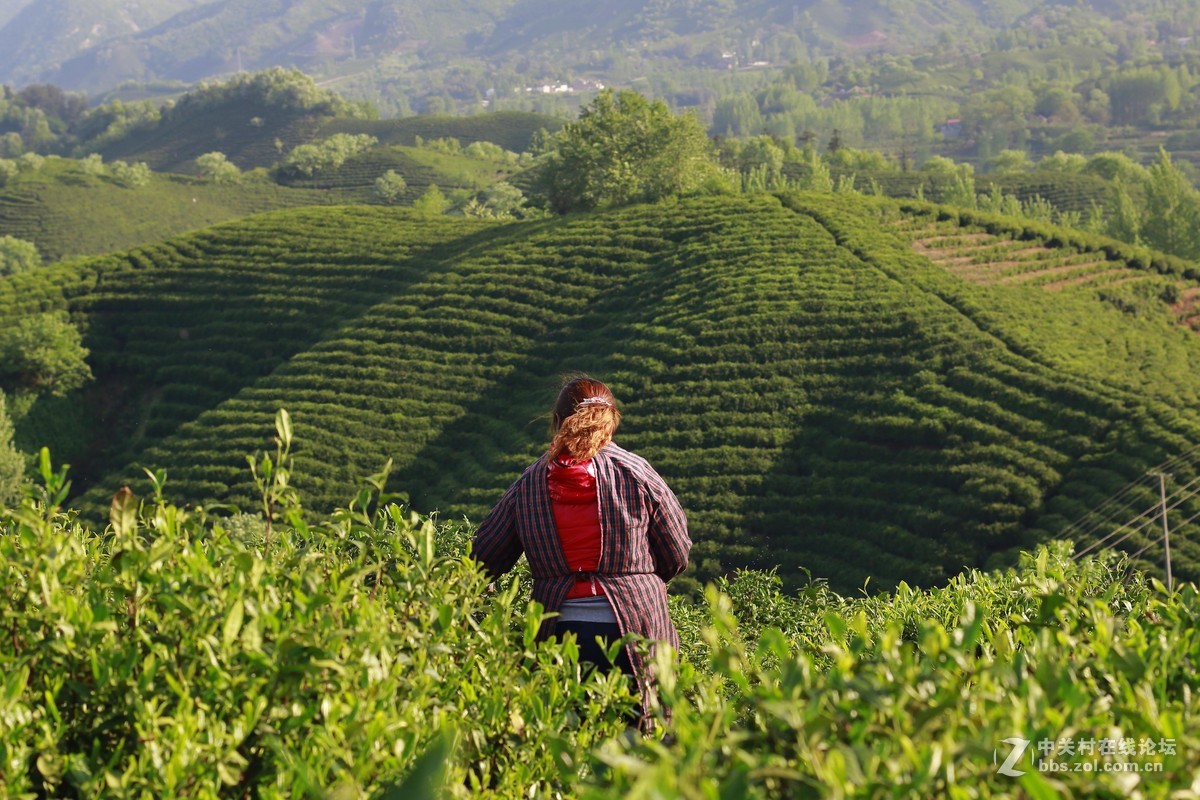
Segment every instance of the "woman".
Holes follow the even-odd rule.
[[[473,554],[494,577],[509,571],[524,551],[534,579],[532,597],[548,611],[559,613],[542,624],[539,639],[574,631],[579,641],[581,660],[607,667],[607,659],[596,638],[607,644],[629,633],[678,647],[678,635],[668,614],[665,584],[685,569],[691,545],[684,511],[665,482],[646,461],[610,441],[621,419],[612,394],[605,384],[582,376],[563,385],[552,413],[553,440],[546,454],[526,469],[482,522],[473,542]],[[651,665],[639,650],[628,644],[616,665],[637,679],[644,711],[649,709],[653,691]],[[644,729],[651,720],[643,715]]]

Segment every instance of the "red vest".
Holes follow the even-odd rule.
[[[587,574],[575,581],[566,598],[571,599],[605,595],[604,590],[592,577],[599,565],[601,553],[601,530],[595,470],[590,460],[577,463],[561,456],[560,460],[550,462],[547,472],[547,479],[553,516],[563,554],[571,571]]]

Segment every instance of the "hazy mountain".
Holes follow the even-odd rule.
[[[24,8],[32,3],[33,0],[0,0],[0,28],[5,25],[19,12]]]
[[[453,93],[453,71],[490,72],[501,69],[537,80],[540,72],[601,75],[621,60],[650,58],[669,65],[714,67],[765,63],[784,64],[817,54],[835,55],[879,49],[918,52],[991,36],[1055,4],[1056,0],[619,0],[602,3],[564,3],[554,0],[91,0],[0,0],[0,43],[0,82],[11,84],[50,81],[68,88],[99,92],[125,81],[167,80],[192,82],[240,70],[295,65],[324,78],[375,74],[375,87],[427,70],[444,70],[432,84]],[[1116,18],[1141,11],[1156,0],[1111,0],[1104,5],[1090,4],[1083,13]]]
[[[46,0],[0,0],[0,20],[7,23],[0,31],[0,80],[11,85],[56,79],[58,65],[82,52],[98,52],[106,43],[122,37],[133,36],[164,21],[182,10],[198,4],[200,0]],[[141,64],[131,63],[116,64],[116,68],[107,72],[130,78],[150,77]]]

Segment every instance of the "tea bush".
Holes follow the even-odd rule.
[[[632,734],[621,719],[635,700],[619,675],[580,677],[575,643],[534,643],[542,612],[528,605],[528,572],[521,569],[492,588],[467,554],[468,526],[419,516],[386,493],[387,469],[366,479],[348,504],[312,524],[300,512],[292,482],[290,417],[279,414],[275,453],[251,459],[265,513],[230,519],[217,508],[182,509],[164,500],[165,473],[151,474],[152,495],[140,501],[124,488],[113,497],[106,529],[92,529],[63,507],[67,475],[41,453],[42,482],[19,507],[0,511],[0,794],[9,797],[608,797],[661,798],[1196,797],[1200,789],[1200,712],[1193,694],[1200,676],[1200,595],[1192,584],[1170,594],[1110,552],[1075,562],[1064,542],[1040,548],[1010,571],[961,573],[942,588],[921,592],[902,584],[889,596],[842,598],[818,581],[791,595],[771,573],[743,572],[708,587],[703,604],[671,598],[682,642],[678,663],[665,653],[656,666],[663,698],[675,711],[669,739]],[[1103,756],[1059,749],[1081,739],[1111,743]],[[1017,736],[1030,754],[999,770]]]
[[[258,531],[240,522],[241,537],[205,509],[186,511],[155,497],[140,504],[126,488],[114,497],[108,529],[99,532],[80,525],[74,513],[60,509],[64,473],[53,474],[43,450],[44,486],[39,500],[5,512],[0,523],[0,572],[3,576],[0,718],[0,794],[6,797],[366,797],[403,776],[446,730],[456,746],[446,774],[456,796],[512,796],[563,782],[565,774],[586,769],[588,751],[625,729],[623,717],[637,700],[619,675],[580,679],[576,645],[534,647],[539,614],[525,612],[521,582],[513,578],[491,594],[479,569],[462,555],[464,532],[387,501],[380,474],[347,506],[314,527],[301,522],[295,506],[274,506],[275,530],[260,517]],[[278,475],[287,453],[266,472]]]

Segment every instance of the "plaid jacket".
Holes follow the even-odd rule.
[[[666,583],[686,568],[691,545],[684,511],[666,483],[645,460],[610,442],[594,456],[601,527],[601,558],[594,576],[611,602],[622,634],[636,633],[651,641],[679,645],[678,634],[669,616],[666,598]],[[494,577],[509,571],[524,551],[533,575],[532,599],[542,604],[547,612],[557,612],[580,573],[570,571],[561,549],[553,517],[547,479],[548,459],[545,455],[525,470],[481,523],[473,542],[473,555]],[[626,648],[647,710],[653,692],[651,670],[635,647]],[[538,638],[547,638],[554,630],[554,618],[543,623]]]

